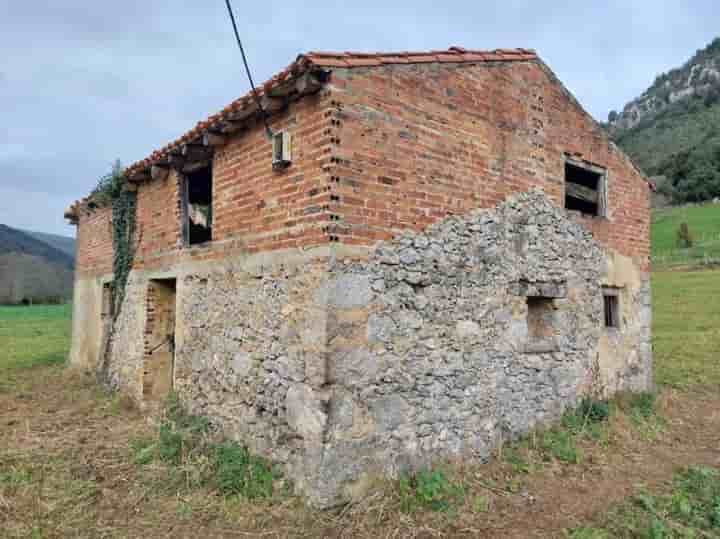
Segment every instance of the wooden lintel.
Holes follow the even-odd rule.
[[[595,204],[598,204],[598,191],[591,188],[571,182],[566,182],[565,187],[566,195],[581,200]]]
[[[168,157],[168,162],[170,167],[177,169],[181,169],[185,163],[185,159],[182,155],[176,154],[170,154]]]
[[[235,134],[246,129],[253,124],[253,118],[248,118],[243,120],[238,120],[226,119],[221,121],[217,127],[217,132],[226,136]]]
[[[152,165],[151,170],[151,178],[156,181],[162,181],[166,179],[169,173],[169,168],[165,166],[156,165]]]
[[[146,171],[141,171],[135,173],[127,178],[128,183],[139,183],[147,180],[150,178]]]
[[[290,95],[296,90],[294,82],[291,80],[284,83],[266,90],[266,95],[272,98],[282,98]]]
[[[203,145],[205,146],[216,147],[224,145],[227,141],[227,137],[220,134],[208,132],[203,135]]]
[[[587,160],[581,158],[581,156],[572,156],[568,154],[565,154],[565,161],[569,164],[579,168],[586,169],[598,174],[603,175],[606,173],[606,169],[600,165]]]
[[[241,122],[249,118],[258,112],[257,104],[253,101],[249,106],[242,110],[233,112],[227,116],[227,120],[234,122]]]
[[[191,173],[209,165],[209,160],[206,159],[201,161],[189,162],[184,165],[181,170],[184,173]]]
[[[298,94],[302,95],[317,92],[323,85],[323,83],[318,77],[315,73],[310,72],[306,72],[300,77],[296,80],[295,84]]]
[[[262,108],[268,113],[272,113],[281,110],[286,104],[286,100],[282,97],[271,97],[265,94],[261,99]]]
[[[181,148],[181,153],[185,160],[191,162],[205,160],[211,155],[212,149],[202,145],[194,144],[184,144]]]

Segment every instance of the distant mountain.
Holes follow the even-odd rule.
[[[74,259],[75,257],[75,244],[76,246],[75,238],[67,236],[61,236],[59,235],[18,229],[33,237],[38,240],[43,242],[69,255]]]
[[[665,177],[660,186],[661,191],[675,202],[700,201],[720,196],[720,38],[717,38],[680,67],[658,76],[653,83],[643,94],[626,105],[621,112],[611,111],[608,118],[608,129],[612,137],[649,176]]]
[[[74,257],[59,249],[39,240],[28,233],[0,224],[0,303],[45,302],[54,302],[68,300],[72,294]]]
[[[74,266],[74,256],[70,255],[63,251],[45,242],[40,240],[21,230],[12,228],[6,225],[0,224],[0,254],[9,253],[19,253],[31,255],[46,259],[50,262],[59,264],[71,270]]]

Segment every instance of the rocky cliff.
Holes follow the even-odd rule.
[[[678,101],[694,97],[699,97],[705,100],[716,102],[720,97],[720,38],[717,38],[705,48],[696,52],[694,56],[681,67],[669,71],[658,76],[650,87],[639,97],[626,104],[621,113],[611,111],[607,120],[612,132],[630,129],[639,125],[643,120],[647,120],[657,115]]]
[[[676,203],[704,201],[720,196],[720,37],[698,52],[682,66],[657,77],[655,81],[641,96],[627,104],[621,113],[613,111],[609,114],[608,127],[611,135],[617,143],[647,175],[665,179],[656,183],[664,199]]]

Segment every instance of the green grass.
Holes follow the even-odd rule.
[[[577,528],[568,534],[571,539],[636,538],[660,539],[671,538],[720,537],[720,472],[714,468],[691,466],[675,476],[668,493],[654,494],[641,492],[611,510],[603,516],[598,526]]]
[[[465,488],[459,483],[452,481],[444,471],[439,469],[423,470],[411,475],[403,474],[398,481],[398,491],[400,498],[400,506],[402,511],[408,513],[423,509],[434,511],[446,512],[456,509],[465,499]]]
[[[63,364],[69,351],[71,332],[71,304],[60,305],[6,306],[0,306],[0,387],[11,378],[15,370],[38,366]]]
[[[651,238],[652,247],[651,252],[653,267],[659,267],[677,265],[689,265],[711,261],[720,262],[720,205],[710,203],[697,206],[685,206],[654,210],[652,215]],[[687,249],[677,248],[676,243],[676,236],[678,228],[682,222],[687,223],[694,242],[693,247]]]
[[[155,436],[130,440],[130,449],[134,463],[143,466],[157,460],[167,466],[166,488],[178,490],[206,486],[216,490],[225,497],[240,496],[247,499],[272,498],[276,491],[276,482],[282,483],[280,473],[268,460],[253,454],[233,440],[219,439],[206,418],[190,414],[185,411],[175,393],[171,393],[164,403],[163,417]]]
[[[504,462],[508,464],[513,475],[532,474],[540,470],[548,463],[558,463],[566,465],[581,465],[585,460],[582,447],[602,446],[606,448],[612,435],[613,423],[620,415],[629,418],[635,431],[644,438],[650,438],[662,428],[663,420],[656,412],[655,395],[651,393],[620,393],[608,401],[583,398],[576,408],[566,410],[559,422],[545,429],[532,432],[501,450],[500,455]],[[516,491],[511,481],[508,485],[508,490]]]
[[[682,388],[698,385],[720,385],[720,300],[720,270],[686,272],[654,272],[652,276],[653,310],[653,346],[656,383]]]

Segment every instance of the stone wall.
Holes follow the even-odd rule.
[[[500,438],[511,438],[557,418],[584,394],[606,395],[621,389],[645,390],[651,386],[651,358],[649,346],[649,288],[647,278],[620,284],[623,319],[619,330],[604,328],[602,285],[619,283],[621,276],[609,274],[608,255],[585,228],[571,221],[538,190],[510,198],[493,210],[480,210],[433,225],[422,234],[407,234],[378,248],[367,262],[335,263],[329,270],[327,289],[339,291],[328,299],[328,356],[330,393],[322,462],[312,495],[315,503],[328,504],[338,497],[346,499],[367,472],[395,475],[400,469],[421,467],[436,459],[458,456],[486,457]],[[601,340],[614,343],[613,356],[601,373]],[[528,320],[543,324],[543,331],[528,332]],[[322,401],[315,402],[316,410],[322,410]],[[538,304],[546,306],[533,316]]]
[[[295,261],[285,257],[268,258],[269,263],[226,263],[168,268],[162,275],[133,271],[105,369],[112,384],[141,400],[148,282],[153,278],[177,278],[177,309],[174,387],[192,412],[205,415],[232,437],[285,466],[286,473],[315,506],[329,506],[352,497],[372,474],[390,475],[454,456],[485,458],[500,439],[511,438],[558,417],[582,395],[593,392],[604,396],[621,389],[644,390],[651,386],[648,279],[636,262],[603,249],[582,226],[572,221],[539,190],[513,196],[496,208],[445,219],[420,233],[407,233],[360,256],[334,256],[330,247],[323,255]],[[602,285],[618,286],[622,316],[620,329],[604,328]]]

